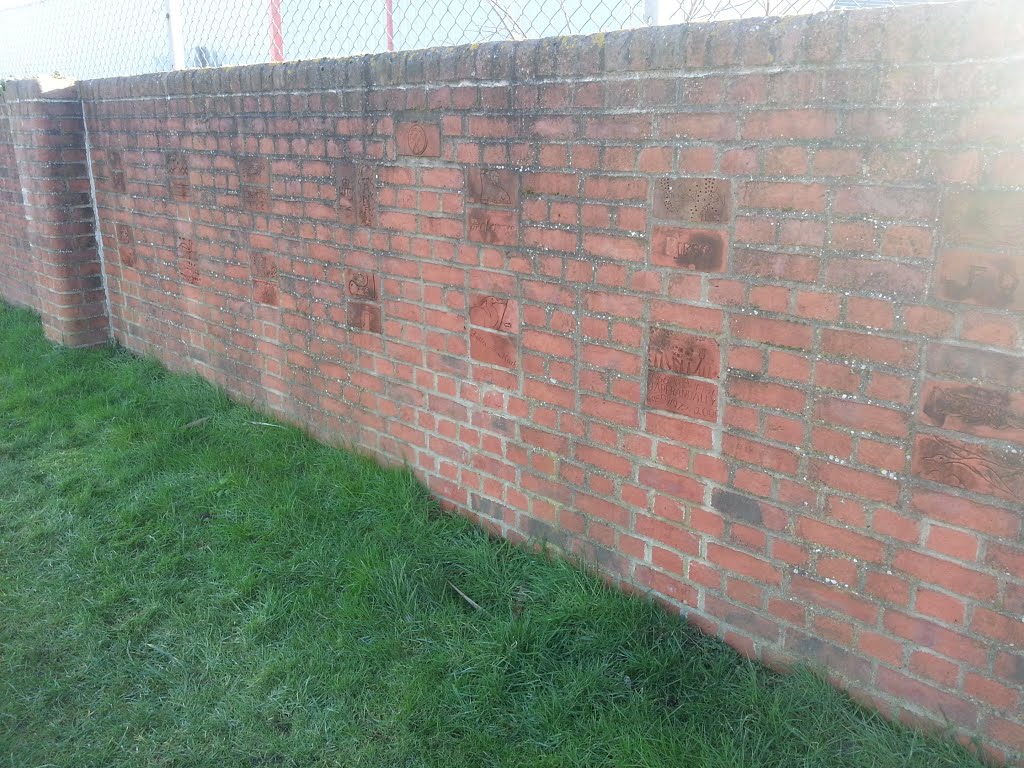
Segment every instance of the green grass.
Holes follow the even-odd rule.
[[[718,766],[873,766],[979,766],[955,743],[900,728],[860,708],[806,670],[782,677],[752,663],[647,602],[618,594],[573,566],[494,541],[460,519],[444,516],[409,472],[383,470],[365,458],[317,444],[296,430],[252,424],[266,420],[198,379],[169,374],[157,364],[116,350],[70,351],[46,344],[32,314],[0,307],[0,765],[14,768],[140,766]],[[480,603],[475,611],[450,585]]]

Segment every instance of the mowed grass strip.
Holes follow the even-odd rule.
[[[898,727],[861,708],[806,670],[783,676],[753,664],[648,602],[616,593],[574,566],[490,539],[465,521],[442,514],[409,472],[386,470],[358,455],[318,444],[295,429],[254,424],[268,420],[203,382],[118,350],[70,351],[47,344],[33,315],[0,306],[0,765],[12,768],[142,766],[721,766],[872,766],[980,766],[955,742]]]

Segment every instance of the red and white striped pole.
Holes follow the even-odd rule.
[[[282,25],[281,10],[281,0],[269,0],[270,50],[270,60],[273,62],[280,62],[284,60],[284,49]]]
[[[386,31],[387,49],[389,52],[394,50],[393,10],[393,0],[385,0],[385,13]]]

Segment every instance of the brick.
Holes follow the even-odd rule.
[[[779,583],[780,576],[776,568],[772,566],[769,562],[733,548],[710,542],[707,546],[707,559],[711,563],[734,573],[749,577],[764,583],[774,585]]]
[[[1018,321],[1013,318],[1001,316],[994,313],[969,311],[961,313],[961,319],[960,339],[992,346],[999,346],[1015,350],[1018,346],[1018,341],[1020,334]]]
[[[927,220],[935,217],[937,205],[935,192],[906,188],[867,186],[841,188],[836,194],[833,210],[837,213],[847,215],[863,215],[889,219],[918,219]]]
[[[1024,493],[1024,454],[1010,449],[972,443],[936,435],[919,435],[915,441],[912,459],[912,473],[923,479],[1004,499],[1008,501],[1017,501]]]
[[[685,375],[717,380],[720,370],[720,354],[718,342],[710,338],[681,333],[677,333],[664,329],[654,329],[651,333],[648,351],[648,363],[650,367]]]
[[[725,233],[717,230],[699,229],[681,229],[662,227],[655,227],[653,235],[651,249],[651,261],[654,265],[701,271],[719,272],[724,269],[727,256],[727,242]]]
[[[647,386],[647,407],[659,410],[664,410],[698,419],[712,422],[717,421],[718,405],[718,387],[708,382],[670,373],[652,370],[648,373]]]
[[[694,112],[667,116],[659,118],[657,135],[662,138],[675,139],[685,138],[690,139],[723,140],[733,139],[737,137],[737,128],[736,119],[733,115],[724,113],[698,113]]]
[[[956,526],[978,531],[996,537],[1012,537],[1017,536],[1021,526],[1020,519],[1008,510],[957,497],[952,492],[946,493],[921,490],[915,490],[912,497],[912,507],[921,514]]]
[[[947,311],[930,307],[918,306],[910,306],[903,309],[903,324],[905,329],[913,334],[936,337],[948,336],[953,326],[954,318],[953,314]]]
[[[871,562],[881,562],[886,549],[884,543],[854,531],[832,525],[806,517],[802,517],[797,520],[796,533],[809,542]]]
[[[994,386],[1024,389],[1024,361],[1019,356],[944,343],[933,343],[928,346],[926,362],[928,373]]]
[[[401,155],[407,155],[415,157],[439,157],[441,153],[441,138],[439,125],[420,121],[412,121],[403,123],[398,123],[395,128],[397,153]]]
[[[944,554],[957,559],[969,562],[976,560],[978,552],[978,540],[976,536],[952,529],[939,526],[932,526],[925,543],[928,548],[937,553]]]
[[[640,470],[639,477],[639,482],[656,490],[674,497],[691,501],[700,501],[703,497],[703,486],[699,481],[681,474],[670,472],[652,467],[645,467]]]
[[[954,593],[982,599],[991,599],[998,590],[997,582],[992,576],[960,565],[925,554],[904,549],[896,555],[893,561],[893,567],[918,578],[925,583],[936,585]]]
[[[988,250],[1015,249],[1024,235],[1024,227],[1018,214],[1024,201],[1024,191],[956,191],[946,197],[943,208],[942,231],[946,242],[955,245]]]
[[[945,628],[933,622],[891,609],[887,609],[884,614],[883,623],[886,629],[897,636],[916,643],[923,648],[929,648],[944,656],[962,661],[973,666],[982,665],[987,655],[987,649],[983,644],[957,631]]]
[[[798,389],[777,384],[737,378],[730,378],[727,385],[729,395],[740,400],[769,407],[796,412],[802,411],[806,401],[806,395]]]
[[[719,488],[714,490],[712,505],[716,510],[729,517],[751,523],[761,523],[763,516],[761,504],[755,499],[724,489]]]
[[[742,135],[744,139],[771,139],[784,138],[788,140],[799,139],[830,139],[835,133],[837,121],[834,113],[817,109],[795,109],[790,110],[755,111],[748,114],[743,124]]]
[[[843,614],[864,623],[873,623],[878,615],[878,608],[853,592],[842,588],[818,582],[802,576],[794,576],[791,580],[791,594],[803,598],[821,608]]]
[[[747,208],[761,208],[787,211],[824,212],[826,188],[822,184],[787,182],[744,182],[740,189],[740,205]]]
[[[1024,548],[1016,547],[1009,543],[989,542],[987,546],[987,553],[985,561],[991,567],[1001,570],[1008,574],[1024,573]]]
[[[941,716],[961,723],[974,724],[977,720],[977,706],[925,683],[920,682],[901,673],[882,667],[878,672],[878,685],[884,691],[905,699],[911,700]]]
[[[826,271],[826,283],[844,291],[859,291],[885,294],[908,300],[919,300],[924,294],[927,281],[926,273],[920,268],[886,261],[855,258],[834,258],[830,262]]]
[[[1011,688],[972,672],[968,672],[964,677],[964,692],[969,695],[995,708],[1009,712],[1019,705],[1021,693]]]
[[[851,176],[860,174],[864,160],[862,152],[858,150],[844,149],[819,149],[814,153],[813,163],[816,174],[826,176]]]
[[[894,437],[906,436],[908,429],[907,417],[898,411],[864,403],[859,403],[852,400],[831,397],[820,400],[815,409],[815,418],[833,424],[841,424],[856,430],[864,430]]]
[[[919,586],[915,602],[915,610],[925,616],[930,617],[947,624],[958,624],[963,622],[965,614],[965,600]]]
[[[986,307],[1024,311],[1024,280],[1018,274],[1017,258],[961,249],[947,249],[940,252],[935,280],[937,297],[951,302],[976,304]]]
[[[730,328],[734,335],[741,339],[791,348],[809,349],[812,341],[812,326],[786,321],[750,316],[733,316]]]
[[[639,565],[635,570],[635,576],[640,584],[668,598],[687,604],[695,604],[696,591],[691,585],[685,584],[679,579],[668,576],[658,571]]]
[[[892,666],[902,666],[903,648],[901,644],[883,635],[873,632],[861,631],[858,648],[868,655]]]
[[[834,330],[825,330],[822,334],[822,348],[828,354],[880,363],[900,367],[910,367],[916,362],[919,351],[917,344],[875,335]]]
[[[811,475],[818,481],[837,490],[889,504],[895,503],[899,495],[899,483],[882,476],[829,462],[817,461],[811,463]]]
[[[751,634],[769,640],[778,640],[780,633],[778,626],[775,622],[747,608],[708,595],[705,599],[705,608],[709,613],[728,625],[741,629],[746,634]]]
[[[971,626],[972,630],[978,634],[992,639],[1000,643],[1015,646],[1024,643],[1024,625],[1019,616],[1011,616],[982,607],[978,607],[975,611]]]
[[[744,248],[734,248],[732,267],[733,273],[765,278],[772,278],[785,281],[812,282],[817,279],[820,263],[815,257]]]
[[[929,653],[920,651],[911,652],[909,668],[916,675],[927,678],[945,687],[955,687],[961,671],[958,665]]]

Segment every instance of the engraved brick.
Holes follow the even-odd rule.
[[[200,274],[198,266],[195,256],[195,244],[193,238],[183,237],[179,237],[177,245],[178,269],[179,273],[184,281],[194,285],[200,283]]]
[[[912,470],[915,475],[926,480],[1016,502],[1024,496],[1024,452],[965,442],[934,435],[919,435],[915,442],[912,459]]]
[[[468,234],[471,241],[493,245],[508,246],[515,245],[518,240],[518,221],[514,211],[499,211],[477,208],[468,210]]]
[[[975,304],[1024,312],[1024,254],[1015,256],[1003,256],[964,250],[947,250],[940,253],[936,279],[936,293],[938,297],[949,301]]]
[[[178,266],[180,275],[185,282],[195,285],[199,284],[200,280],[200,274],[197,262],[194,257],[190,255],[186,255],[186,252],[179,252],[179,257]]]
[[[718,414],[718,387],[712,383],[674,374],[653,370],[648,372],[647,387],[647,407],[671,412],[706,421],[716,421]]]
[[[649,347],[648,362],[651,367],[680,374],[713,379],[718,377],[720,369],[720,352],[718,343],[713,339],[669,331],[664,329],[656,329],[652,332]]]
[[[439,125],[427,122],[414,121],[396,124],[396,143],[398,155],[418,157],[439,157],[441,144],[440,139],[440,129]]]
[[[338,206],[342,223],[347,224],[355,224],[358,203],[357,196],[358,177],[356,165],[350,163],[340,162],[335,165],[335,183],[338,193]]]
[[[662,219],[701,223],[726,223],[729,219],[730,182],[724,179],[708,178],[661,178],[655,185],[653,215]]]
[[[191,196],[191,187],[187,177],[172,177],[169,182],[170,186],[171,198],[176,201],[181,202],[186,202],[190,200]]]
[[[371,166],[365,165],[360,166],[347,162],[338,162],[334,169],[334,177],[338,195],[337,205],[340,222],[345,225],[356,225],[368,227],[376,226],[378,204],[375,171]]]
[[[247,156],[238,158],[237,162],[239,177],[245,182],[251,183],[256,182],[265,182],[269,180],[268,164],[267,160],[262,157]]]
[[[514,339],[509,336],[482,330],[478,328],[472,328],[470,332],[470,354],[472,358],[480,362],[511,368],[516,368],[518,356]]]
[[[253,253],[250,257],[250,266],[252,277],[264,280],[275,280],[277,276],[278,272],[275,260],[270,254],[262,253]]]
[[[122,265],[128,267],[136,266],[136,259],[135,240],[132,228],[126,224],[118,224],[116,227],[116,236],[118,245],[117,249],[118,257]]]
[[[381,312],[378,306],[364,302],[350,301],[347,307],[347,324],[349,328],[366,332],[380,334],[382,330]]]
[[[249,210],[263,212],[269,210],[270,204],[270,196],[268,190],[262,187],[247,185],[242,185],[240,192],[241,200],[244,207]]]
[[[256,302],[273,306],[278,306],[278,286],[273,282],[262,280],[255,280],[253,286],[253,297]]]
[[[926,423],[949,430],[985,437],[1017,442],[1024,445],[1024,394],[994,388],[931,380],[926,382],[921,399],[921,418]]]
[[[1009,249],[1019,253],[1024,237],[1024,216],[1020,215],[1024,207],[1024,191],[965,191],[952,194],[945,202],[941,227],[946,242],[961,246],[990,249]]]
[[[346,270],[346,282],[348,295],[353,298],[365,301],[376,301],[378,297],[376,277],[373,273],[363,271],[351,270]]]
[[[519,206],[519,181],[517,173],[509,170],[470,168],[467,172],[467,187],[469,201],[474,204],[492,206],[515,207]]]
[[[471,324],[480,327],[508,333],[516,333],[519,329],[519,320],[518,305],[516,301],[483,294],[475,294],[470,297],[469,314]]]
[[[651,261],[655,265],[710,272],[722,272],[725,266],[727,243],[725,233],[717,230],[695,229],[683,229],[663,227],[655,227],[652,242]]]
[[[168,175],[173,176],[184,176],[188,174],[189,169],[187,156],[181,152],[171,152],[166,157],[165,161]]]

